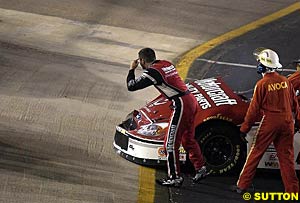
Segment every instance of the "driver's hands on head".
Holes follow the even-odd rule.
[[[135,70],[138,66],[139,63],[139,59],[135,59],[137,60],[133,60],[130,67],[131,70]]]

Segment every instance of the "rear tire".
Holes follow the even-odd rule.
[[[196,129],[196,139],[206,160],[206,167],[210,170],[212,174],[226,174],[236,172],[240,172],[241,168],[242,168],[246,158],[246,143],[243,142],[239,135],[239,131],[237,127],[233,124],[222,121],[211,121],[205,125],[207,126]]]

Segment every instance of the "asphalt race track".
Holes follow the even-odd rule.
[[[115,127],[133,108],[138,108],[156,96],[157,92],[152,87],[144,91],[132,93],[127,92],[125,81],[130,61],[135,59],[138,50],[144,47],[151,47],[157,50],[158,57],[178,63],[188,52],[196,47],[208,50],[189,59],[192,65],[184,68],[182,75],[186,79],[224,75],[227,82],[238,91],[250,92],[258,77],[253,69],[247,69],[236,66],[223,68],[216,63],[212,65],[204,60],[220,61],[229,63],[255,65],[251,52],[257,46],[271,47],[278,51],[284,64],[295,58],[299,58],[299,25],[299,10],[225,41],[208,49],[201,45],[258,20],[296,3],[296,0],[279,0],[275,1],[261,0],[245,1],[231,0],[230,4],[224,0],[175,0],[122,0],[118,1],[96,0],[12,0],[8,1],[0,0],[0,199],[0,203],[65,203],[102,202],[107,203],[158,202],[243,202],[241,197],[228,191],[228,187],[236,181],[237,176],[209,177],[200,184],[195,185],[190,182],[190,172],[186,169],[184,186],[179,189],[168,189],[155,185],[155,178],[165,176],[165,170],[142,167],[127,161],[116,154],[112,146]],[[282,185],[278,173],[262,172],[258,173],[253,185],[255,190],[260,191],[270,190],[282,191]],[[244,78],[240,81],[231,79],[245,70]]]

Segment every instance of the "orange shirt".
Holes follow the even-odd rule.
[[[298,120],[300,116],[298,112],[298,102],[293,87],[286,77],[282,76],[276,72],[272,72],[270,73],[266,73],[262,79],[258,81],[255,87],[254,94],[243,123],[241,127],[241,131],[245,133],[249,132],[252,126],[257,120],[261,112],[264,115],[273,114],[271,115],[275,116],[274,114],[285,116],[289,119],[292,119],[292,112],[296,113]]]

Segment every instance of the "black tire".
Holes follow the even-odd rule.
[[[241,168],[242,168],[246,158],[246,143],[243,142],[239,135],[239,131],[237,127],[230,123],[223,121],[211,121],[200,128],[196,129],[196,138],[200,146],[202,152],[205,158],[207,167],[209,168],[212,174],[221,175],[236,172],[240,172]]]

